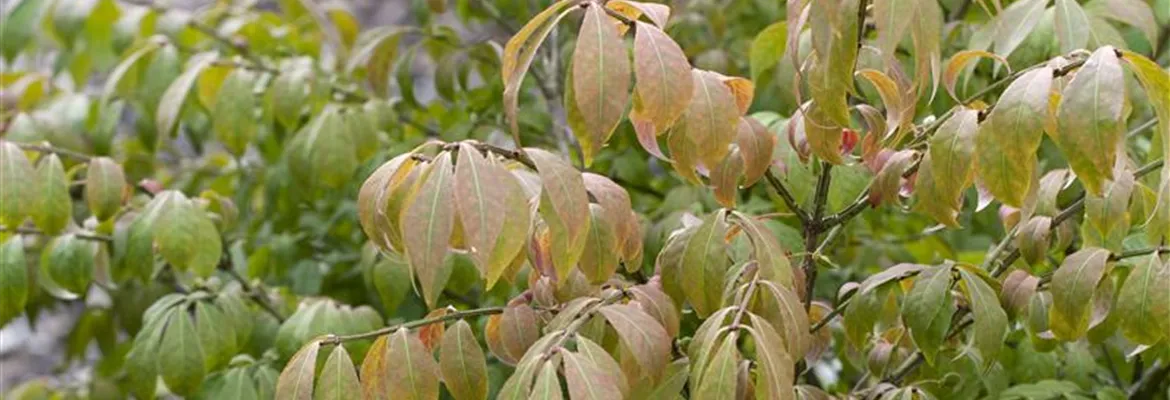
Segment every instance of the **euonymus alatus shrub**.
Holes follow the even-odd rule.
[[[410,25],[377,27],[344,1],[212,2],[194,10],[157,2],[102,0],[15,0],[4,6],[0,42],[0,324],[80,310],[61,347],[63,371],[82,366],[85,376],[64,372],[23,382],[8,392],[11,398],[450,399],[889,399],[1166,398],[1170,385],[1170,169],[1162,159],[1170,150],[1170,3],[1166,0],[839,0],[638,2],[619,0],[409,1]]]

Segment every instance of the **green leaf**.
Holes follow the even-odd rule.
[[[1057,112],[1057,131],[1054,138],[1077,176],[1084,184],[1089,193],[1102,194],[1105,179],[1111,177],[1117,154],[1118,145],[1123,138],[1125,126],[1122,120],[1126,101],[1124,75],[1114,49],[1110,47],[1102,47],[1096,51],[1076,73],[1064,89]]]
[[[687,109],[694,93],[694,83],[691,77],[691,66],[679,45],[658,27],[639,21],[635,30],[634,47],[634,72],[636,80],[635,91],[637,95],[636,107],[651,124],[656,135],[666,132]]]
[[[92,214],[100,221],[104,221],[114,216],[120,208],[125,197],[126,179],[121,166],[108,157],[97,157],[90,160],[86,171],[85,196],[87,204]]]
[[[317,355],[321,345],[319,341],[312,340],[297,351],[283,369],[278,379],[275,391],[275,398],[293,400],[309,400],[312,396],[317,359]]]
[[[701,382],[693,394],[695,399],[734,399],[737,387],[737,369],[739,354],[735,340],[729,338],[725,340],[701,374],[702,378]]]
[[[242,400],[259,400],[261,397],[256,385],[252,378],[247,374],[247,368],[235,368],[226,373],[224,381],[224,385],[219,392],[226,398]]]
[[[1085,47],[1088,43],[1091,32],[1085,28],[1089,26],[1089,19],[1083,8],[1074,0],[1055,0],[1055,28],[1057,36],[1059,40],[1061,53],[1066,54],[1074,50],[1081,49]]]
[[[168,322],[159,346],[158,363],[161,376],[168,388],[175,393],[181,395],[189,395],[195,392],[204,378],[206,371],[204,360],[204,353],[196,329],[189,313],[183,308],[177,308],[169,313]]]
[[[1146,40],[1153,46],[1162,45],[1166,43],[1158,43],[1158,23],[1155,17],[1155,12],[1147,2],[1136,0],[1105,0],[1101,1],[1093,1],[1086,4],[1087,11],[1094,15],[1121,22],[1133,26],[1142,32]],[[1155,7],[1163,7],[1161,4]]]
[[[357,68],[359,62],[365,62],[366,78],[376,94],[383,95],[388,94],[389,84],[389,74],[398,54],[399,43],[406,30],[395,27],[382,27],[374,29],[368,34],[370,38],[350,59],[347,70],[352,71]]]
[[[294,143],[299,139],[299,144],[290,144],[288,149],[292,152],[289,162],[294,174],[299,176],[308,187],[338,188],[348,183],[358,165],[356,146],[347,129],[344,118],[340,114],[339,106],[328,106],[294,140]]]
[[[559,21],[575,9],[579,2],[571,0],[562,0],[554,3],[544,10],[530,19],[527,24],[508,40],[503,51],[501,68],[502,80],[505,84],[503,96],[505,116],[510,125],[513,136],[518,146],[520,142],[517,114],[517,104],[522,83],[539,47]]]
[[[298,127],[304,107],[309,101],[311,89],[310,85],[313,78],[311,71],[306,68],[291,68],[284,71],[274,79],[266,95],[266,105],[269,114],[273,116],[277,122],[287,130],[293,130]]]
[[[204,357],[204,363],[209,371],[213,371],[227,365],[230,360],[239,350],[240,346],[236,341],[237,337],[232,324],[221,309],[207,301],[196,303],[195,310],[195,323],[196,331]]]
[[[0,246],[0,327],[23,312],[29,296],[31,282],[29,278],[28,269],[22,237],[18,235],[10,238]]]
[[[615,382],[612,381],[614,375],[607,371],[590,359],[581,353],[569,352],[564,352],[564,365],[566,381],[571,400],[596,400],[616,398],[621,398],[622,394]]]
[[[1035,216],[1030,219],[1021,225],[1016,236],[1016,245],[1025,261],[1030,265],[1039,265],[1046,262],[1046,257],[1049,247],[1051,228],[1051,217],[1043,216]]]
[[[708,316],[722,305],[723,284],[727,269],[730,267],[724,239],[727,229],[722,212],[716,212],[707,217],[686,243],[681,262],[681,285],[688,301],[699,316],[704,318]]]
[[[889,59],[893,59],[898,46],[915,20],[917,2],[913,0],[889,0],[874,2],[874,21],[877,33],[878,48],[883,56]]]
[[[0,30],[0,34],[5,38],[0,44],[0,50],[6,60],[10,62],[35,38],[40,27],[41,16],[48,2],[41,0],[21,0],[16,5],[5,8],[7,12],[3,15],[4,23]]]
[[[582,369],[581,375],[590,375],[587,380],[591,385],[583,390],[570,389],[570,394],[573,398],[575,392],[586,391],[593,393],[601,398],[625,398],[630,389],[626,376],[623,372],[621,365],[600,345],[583,336],[576,337],[578,354],[587,361],[577,366]],[[587,366],[595,368],[591,372]],[[566,364],[566,372],[569,365]]]
[[[443,335],[439,358],[439,366],[443,380],[448,390],[456,400],[487,399],[488,383],[485,357],[468,323],[462,319],[453,324]]]
[[[676,400],[682,392],[689,378],[689,363],[687,358],[683,357],[674,361],[668,365],[663,379],[656,387],[646,386],[635,388],[635,391],[631,398],[645,399],[650,400]]]
[[[242,69],[237,69],[227,76],[220,88],[212,112],[213,128],[218,139],[236,156],[242,156],[248,145],[256,135],[258,127],[255,111],[257,101],[253,92],[253,78],[249,71]]]
[[[210,276],[215,270],[220,260],[223,249],[219,233],[214,224],[207,216],[205,211],[197,207],[191,200],[179,197],[172,206],[163,211],[154,225],[153,234],[158,251],[168,263],[181,270],[189,270],[202,277]]]
[[[752,335],[756,350],[756,357],[760,367],[756,380],[756,394],[758,398],[765,399],[783,398],[793,393],[793,371],[794,367],[792,357],[788,354],[784,339],[773,326],[761,318],[751,318],[752,327],[748,330]]]
[[[134,51],[130,53],[111,71],[106,80],[102,92],[102,96],[99,103],[104,105],[109,104],[112,99],[120,94],[132,93],[129,87],[138,80],[137,74],[139,66],[139,62],[147,56],[152,54],[162,46],[161,42],[151,40],[137,47]]]
[[[178,125],[188,94],[203,69],[210,65],[217,57],[215,53],[201,53],[191,57],[186,66],[186,70],[173,81],[159,99],[156,117],[156,123],[158,130],[158,137],[163,138],[169,138]]]
[[[542,399],[559,400],[563,399],[559,380],[557,376],[557,366],[555,360],[549,360],[544,362],[540,370],[537,374],[535,382],[531,390],[530,399]]]
[[[1154,136],[1154,143],[1161,143],[1161,149],[1150,149],[1153,151],[1159,150],[1162,155],[1170,154],[1170,75],[1153,61],[1139,54],[1122,49],[1123,59],[1130,70],[1142,85],[1145,90],[1150,103],[1159,121]],[[1154,243],[1160,241],[1162,237],[1170,235],[1170,179],[1165,178],[1170,175],[1170,167],[1164,166],[1163,168],[1157,204],[1148,221],[1147,232]]]
[[[929,200],[947,205],[952,209],[959,209],[962,191],[970,184],[974,173],[975,138],[978,127],[978,112],[970,109],[961,109],[939,127],[931,140],[929,150],[932,162],[934,182],[937,198]]]
[[[1025,39],[1040,22],[1049,0],[1025,0],[1013,3],[1003,10],[994,20],[995,28],[994,41],[995,45],[994,49],[995,53],[1005,57],[1011,54]]]
[[[37,277],[40,284],[51,292],[56,290],[55,286],[74,294],[84,294],[93,278],[94,261],[93,248],[90,243],[71,234],[67,234],[55,238],[41,254],[41,271],[48,274]],[[72,297],[68,294],[63,294],[67,297]]]
[[[320,375],[319,381],[314,390],[313,400],[337,399],[336,400],[355,398],[361,391],[358,376],[353,363],[343,345],[334,347],[327,359]]]
[[[761,222],[745,214],[738,212],[733,212],[731,221],[742,229],[752,245],[752,257],[757,263],[762,278],[775,282],[791,289],[795,284],[794,271],[785,251],[771,230]]]
[[[902,318],[906,326],[910,329],[911,337],[930,365],[934,365],[938,352],[944,341],[950,327],[952,315],[956,309],[950,289],[952,281],[952,267],[947,265],[924,269],[916,279],[913,286],[907,294],[902,306]]]
[[[856,34],[858,21],[858,0],[831,0],[814,2],[810,4],[808,21],[815,57],[808,72],[809,93],[818,110],[809,114],[823,116],[815,119],[820,126],[840,128],[849,126],[848,106],[846,102],[846,94],[852,90],[852,77],[858,50],[858,35]],[[814,153],[828,161],[838,164],[842,162],[838,146],[817,146],[814,141],[814,135],[810,134],[809,139]]]
[[[426,170],[413,194],[404,208],[401,218],[404,249],[412,271],[418,278],[424,298],[429,308],[434,308],[436,300],[446,285],[447,277],[440,273],[444,263],[454,228],[455,206],[451,200],[453,168],[450,153],[444,152],[436,158]]]
[[[72,221],[72,210],[71,197],[69,191],[69,182],[62,164],[56,154],[49,154],[40,161],[32,178],[37,187],[36,193],[32,196],[29,211],[34,222],[44,233],[51,235],[55,235],[63,231]]]
[[[750,45],[749,54],[749,64],[751,72],[751,79],[758,82],[763,74],[776,66],[785,53],[787,41],[787,23],[783,20],[767,26],[757,34]]]
[[[752,312],[759,316],[778,329],[787,346],[787,353],[795,356],[804,355],[810,347],[813,339],[809,332],[809,315],[804,308],[800,298],[795,291],[770,281],[758,281],[758,302],[751,308]]]
[[[1098,284],[1105,275],[1108,268],[1109,251],[1099,248],[1087,247],[1067,257],[1053,275],[1051,282],[1052,304],[1048,321],[1049,328],[1056,337],[1063,340],[1075,340],[1084,335],[1089,328],[1093,298]]]
[[[34,180],[30,179],[33,175],[34,170],[26,155],[16,144],[5,141],[0,143],[0,223],[6,226],[19,226],[29,214],[29,210],[33,207]]]
[[[1170,270],[1157,256],[1149,256],[1140,261],[1125,281],[1112,313],[1120,316],[1122,333],[1129,339],[1137,343],[1152,345],[1167,337],[1170,330]]]
[[[601,5],[596,3],[585,3],[590,5],[587,9],[582,23],[573,55],[572,78],[574,100],[581,114],[587,132],[574,132],[578,137],[587,136],[593,146],[587,150],[583,148],[586,165],[590,164],[595,151],[604,145],[621,119],[629,102],[630,78],[630,64],[627,51],[614,23],[605,13]]]
[[[395,394],[396,399],[418,400],[431,399],[437,399],[439,395],[439,384],[440,374],[439,369],[430,352],[416,336],[409,333],[408,329],[401,329],[391,335],[387,346],[388,350],[386,357],[388,378],[387,385],[389,392]]]
[[[564,280],[582,256],[589,232],[590,216],[587,193],[582,175],[556,155],[540,149],[528,148],[524,150],[535,163],[541,179],[541,198],[539,212],[549,229],[551,237],[552,262],[556,270],[558,280]]]
[[[994,108],[979,127],[975,139],[977,172],[986,189],[1002,203],[1021,208],[1028,193],[1037,162],[1036,152],[1041,143],[1045,122],[1049,113],[1049,94],[1053,79],[1051,67],[1042,67],[1026,73],[1012,82],[1000,97]]]
[[[997,282],[989,278],[982,276],[982,271],[973,271],[966,267],[959,267],[960,286],[967,298],[974,316],[974,330],[973,334],[975,346],[979,349],[984,368],[988,368],[997,361],[998,355],[1003,345],[1008,326],[1007,316],[1000,304],[996,289],[991,286],[989,282]]]

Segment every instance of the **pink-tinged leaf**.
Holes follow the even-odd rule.
[[[917,151],[907,149],[891,154],[875,177],[868,196],[868,200],[871,205],[876,207],[884,203],[896,202],[899,198],[899,194],[902,186],[903,175],[909,168],[917,156]]]
[[[679,45],[659,28],[643,22],[638,22],[634,43],[634,72],[636,80],[637,108],[639,116],[653,124],[653,131],[657,133],[665,132],[686,111],[694,93],[694,82],[691,78],[691,66]]]
[[[1052,68],[1042,67],[1026,73],[1012,82],[1000,97],[994,108],[979,127],[975,140],[977,160],[976,165],[977,173],[989,192],[1003,203],[1016,207],[1021,207],[1029,191],[1037,161],[1036,152],[1040,145],[1044,130],[1044,124],[1048,114],[1049,96],[1053,81]]]
[[[290,360],[281,373],[276,384],[275,395],[279,399],[302,400],[312,399],[317,356],[320,346],[320,341],[313,340],[301,348]]]
[[[688,159],[700,163],[709,168],[717,164],[728,153],[728,145],[734,141],[740,113],[733,93],[729,87],[722,82],[719,75],[708,71],[692,70],[693,94],[690,103],[682,118],[682,126],[677,127],[670,136],[682,135],[686,140],[685,151]],[[672,156],[677,162],[684,158],[684,154],[675,154],[676,146],[671,145]]]
[[[520,360],[540,337],[540,330],[536,312],[529,306],[525,304],[507,307],[502,314],[489,320],[489,326],[485,330],[490,331],[484,335],[496,335],[498,343],[497,348],[489,348],[493,353],[503,360]],[[489,346],[493,340],[489,340]],[[495,323],[491,324],[494,318]]]
[[[672,341],[666,330],[652,317],[634,305],[610,305],[601,308],[599,312],[615,329],[625,348],[631,352],[641,370],[646,374],[650,375],[652,381],[656,381],[658,376],[664,371],[666,365],[670,360],[671,345]]]
[[[460,320],[452,325],[443,336],[440,349],[439,366],[443,381],[454,399],[458,400],[481,400],[487,398],[488,390],[488,383],[485,357],[468,323],[464,320]]]
[[[552,261],[559,278],[563,279],[579,260],[583,251],[589,230],[590,218],[587,192],[581,174],[559,157],[543,150],[530,148],[526,152],[536,165],[541,179],[542,190],[539,211],[550,231]]]
[[[664,328],[670,337],[677,337],[680,327],[680,317],[678,308],[670,298],[663,290],[660,283],[656,280],[652,279],[649,283],[632,287],[630,291],[637,303],[639,307],[649,315],[655,318]]]
[[[1032,296],[1036,292],[1039,282],[1039,278],[1031,275],[1022,270],[1013,270],[1003,281],[1000,295],[1000,299],[1009,317],[1021,316],[1025,314],[1030,300]]]
[[[803,287],[803,279],[797,278],[785,251],[773,232],[762,223],[749,216],[739,212],[733,212],[731,222],[741,229],[748,238],[752,246],[752,259],[756,262],[762,278],[790,288],[796,286]]]
[[[1127,338],[1137,343],[1152,345],[1170,336],[1170,268],[1156,256],[1148,256],[1139,263],[1126,279],[1118,297],[1114,312],[1120,316],[1122,333]]]
[[[1031,265],[1039,265],[1046,262],[1046,255],[1049,245],[1051,218],[1046,216],[1034,216],[1021,226],[1016,236],[1016,245],[1025,261]]]
[[[1076,0],[1055,0],[1055,15],[1054,22],[1056,34],[1060,44],[1060,50],[1062,54],[1067,54],[1075,50],[1086,48],[1092,33],[1090,29],[1086,29],[1091,25],[1088,16]]]
[[[362,389],[362,398],[369,400],[390,400],[390,395],[388,381],[387,359],[388,351],[387,345],[389,340],[387,336],[384,335],[377,338],[369,348],[360,368],[360,372]]]
[[[887,131],[880,133],[881,137],[888,137],[904,125],[912,122],[914,107],[913,90],[902,87],[893,79],[880,71],[869,69],[864,69],[856,73],[871,83],[878,92],[886,109],[887,116],[885,122]]]
[[[577,136],[588,135],[597,148],[603,146],[621,119],[629,100],[630,92],[630,62],[623,42],[611,20],[599,5],[591,2],[581,26],[573,56],[572,71],[572,79],[574,99],[581,112],[587,132],[577,132]]]
[[[1089,329],[1093,298],[1098,284],[1105,275],[1108,268],[1109,251],[1101,248],[1088,247],[1081,250],[1067,257],[1053,275],[1051,282],[1052,306],[1048,316],[1048,327],[1057,338],[1064,340],[1075,340],[1083,336]]]
[[[631,19],[636,20],[642,16],[646,16],[653,24],[659,28],[665,28],[671,13],[671,8],[667,5],[663,4],[626,0],[614,0],[605,3],[607,7],[622,14],[627,16]]]
[[[502,57],[501,75],[505,85],[504,96],[505,114],[510,124],[513,136],[519,146],[519,130],[517,116],[517,104],[522,83],[540,45],[558,23],[579,4],[580,0],[562,0],[556,2],[535,16],[506,43]]]
[[[498,237],[488,263],[485,277],[486,281],[486,286],[489,290],[501,278],[512,279],[512,274],[508,274],[517,260],[524,260],[524,250],[532,222],[532,214],[530,205],[520,181],[513,174],[509,174],[499,181],[504,186],[506,194],[502,213],[506,214],[503,229]],[[506,175],[508,171],[496,170]],[[493,161],[492,164],[498,168],[498,164]]]
[[[1124,74],[1114,48],[1104,47],[1096,50],[1065,87],[1057,113],[1057,131],[1054,139],[1068,160],[1073,171],[1084,184],[1088,193],[1101,194],[1105,180],[1111,177],[1117,156],[1118,145],[1123,139],[1125,127],[1122,120],[1125,110],[1126,99]]]
[[[657,130],[654,123],[649,117],[641,104],[640,96],[635,92],[633,99],[633,104],[628,116],[631,123],[635,131],[637,139],[642,148],[652,155],[661,160],[671,162],[670,158],[666,157],[663,153],[657,140],[658,135],[667,132]]]
[[[758,296],[759,302],[751,310],[778,329],[778,333],[783,337],[789,355],[804,356],[810,347],[812,339],[809,333],[809,318],[799,297],[795,291],[771,281],[759,281],[758,286]]]
[[[1008,73],[1011,73],[1010,65],[1005,57],[983,50],[963,50],[953,55],[947,62],[944,70],[942,79],[945,87],[952,98],[959,102],[960,98],[956,94],[955,89],[960,74],[967,69],[969,63],[980,58],[989,58],[998,61],[1008,68]]]
[[[701,372],[701,380],[692,394],[697,399],[734,399],[737,391],[737,367],[740,356],[735,340],[723,340],[722,344],[706,366]]]
[[[858,0],[827,0],[811,2],[809,20],[812,43],[815,55],[809,68],[807,81],[811,97],[817,105],[821,118],[816,118],[823,127],[846,127],[849,123],[848,105],[846,101],[846,94],[852,90],[852,79],[858,48],[857,26],[858,22]],[[823,158],[838,165],[842,162],[839,156],[817,153]],[[839,143],[830,150],[835,152],[839,147]],[[814,145],[814,153],[819,149]]]
[[[440,375],[439,368],[431,353],[416,336],[410,334],[409,330],[402,328],[388,338],[386,361],[387,365],[387,388],[395,399],[420,400],[430,400],[439,398],[439,391]]]
[[[495,163],[491,163],[469,143],[462,143],[460,147],[454,175],[454,199],[463,231],[464,240],[467,245],[471,257],[480,271],[481,276],[488,276],[493,267],[490,262],[509,213],[500,212],[505,206],[513,186],[503,181],[514,179],[507,171]]]
[[[994,50],[996,54],[1006,57],[1015,50],[1041,21],[1041,17],[1045,10],[1048,0],[1025,0],[1013,3],[996,16],[992,23],[995,24],[994,43]]]
[[[403,210],[401,217],[402,238],[407,258],[413,272],[418,278],[423,296],[429,308],[434,308],[436,300],[444,287],[449,274],[441,274],[454,228],[455,206],[451,200],[453,167],[450,153],[444,152],[435,159],[419,179],[420,181]]]
[[[563,352],[564,358],[565,377],[571,400],[614,400],[624,398],[617,382],[613,382],[614,375],[604,370],[590,359],[581,354],[572,352]],[[617,367],[616,362],[612,366]],[[618,376],[622,376],[619,372]]]
[[[536,376],[530,395],[531,399],[563,400],[563,395],[557,375],[558,363],[558,359],[554,358],[544,362]]]
[[[582,174],[584,184],[589,194],[593,196],[604,210],[604,221],[612,227],[617,240],[616,246],[621,247],[634,236],[641,234],[636,223],[629,224],[630,213],[633,213],[630,197],[626,190],[605,176],[587,172]]]
[[[744,165],[744,176],[743,187],[749,187],[761,179],[771,164],[776,143],[776,136],[764,126],[754,118],[742,117],[738,125],[736,143],[739,148]]]
[[[387,200],[396,182],[400,184],[405,178],[416,163],[411,157],[411,153],[404,153],[383,164],[370,175],[363,184],[359,191],[357,201],[359,222],[368,238],[384,250],[394,249],[391,239],[391,231],[398,225],[391,223],[392,219],[387,217],[385,211]]]
[[[961,194],[972,182],[974,170],[975,137],[978,129],[978,111],[963,108],[941,125],[932,138],[929,149],[930,168],[926,171],[921,169],[917,184],[922,185],[927,178],[931,180],[928,184],[934,186],[929,190],[920,190],[925,188],[919,186],[920,200],[922,209],[959,210],[961,203]],[[956,222],[943,217],[940,221],[949,225]],[[929,171],[930,175],[925,174]]]
[[[361,390],[358,376],[352,361],[344,346],[336,345],[330,354],[326,361],[313,396],[314,399],[332,399],[337,400],[350,399],[358,396]]]
[[[734,148],[726,157],[711,170],[709,183],[713,188],[714,195],[717,201],[723,206],[727,208],[734,208],[735,206],[739,187],[738,183],[743,173],[744,163],[743,159],[738,148]]]

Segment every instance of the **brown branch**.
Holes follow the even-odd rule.
[[[807,224],[809,221],[809,217],[805,211],[799,205],[792,194],[775,173],[774,174],[770,168],[765,172],[765,177],[768,182],[776,191],[785,203],[789,210],[793,212],[803,224]]]
[[[77,232],[64,232],[59,235],[66,235],[71,234],[80,239],[110,243],[114,242],[112,237],[87,231],[79,231]],[[38,229],[32,228],[20,227],[14,228],[0,227],[0,232],[8,232],[17,234],[46,236],[52,236]]]
[[[51,153],[75,159],[79,161],[86,162],[91,160],[92,156],[78,152],[49,145],[43,145],[23,143],[14,143],[20,148],[27,151],[34,151],[44,153]]]
[[[501,314],[505,309],[505,307],[487,307],[476,309],[457,311],[439,316],[394,325],[363,333],[348,335],[330,335],[319,343],[322,345],[335,345],[351,341],[369,339],[392,333],[400,329],[412,329],[428,325],[454,320],[486,315]]]

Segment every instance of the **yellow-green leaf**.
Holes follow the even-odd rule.
[[[930,365],[934,365],[938,353],[951,324],[952,315],[956,309],[950,289],[952,281],[952,267],[947,265],[924,269],[918,276],[902,304],[902,319],[909,330],[914,343]]]
[[[319,341],[312,340],[297,351],[286,365],[279,376],[275,390],[275,398],[293,400],[310,400],[313,393],[315,372],[316,371],[317,355],[321,346]]]
[[[222,249],[221,238],[213,222],[207,217],[206,212],[186,198],[179,198],[173,206],[163,211],[154,225],[154,240],[160,254],[173,266],[181,270],[189,270],[202,277],[208,277],[213,273],[220,260]]]
[[[92,214],[100,221],[104,221],[115,215],[120,207],[125,197],[126,179],[121,166],[108,157],[97,157],[90,160],[86,171],[85,196],[87,204]]]
[[[550,230],[552,243],[552,262],[558,274],[557,279],[565,279],[581,257],[589,232],[590,224],[588,199],[582,175],[560,157],[541,149],[527,148],[526,152],[532,159],[536,166],[541,179],[541,198],[539,210]]]
[[[326,360],[318,382],[314,391],[314,400],[323,400],[332,399],[339,400],[356,398],[361,392],[361,388],[356,370],[351,359],[344,346],[336,345]]]
[[[1052,68],[1042,67],[1025,74],[1011,83],[999,99],[995,107],[979,127],[975,139],[977,160],[976,164],[978,175],[988,191],[1003,203],[1016,207],[1022,207],[1025,197],[1029,191],[1037,161],[1036,152],[1040,145],[1049,108],[1049,94],[1053,79]]]
[[[561,0],[554,3],[528,21],[506,44],[501,58],[502,64],[501,68],[502,80],[505,84],[505,89],[503,94],[505,111],[505,115],[510,124],[512,133],[517,145],[519,145],[519,131],[517,115],[517,104],[522,83],[540,45],[560,20],[570,12],[574,10],[573,6],[579,4],[580,0]]]
[[[1089,328],[1093,299],[1098,284],[1105,275],[1108,268],[1109,251],[1101,248],[1088,247],[1068,256],[1054,274],[1051,281],[1052,305],[1049,315],[1048,325],[1054,335],[1061,340],[1076,340],[1085,334]]]
[[[737,387],[737,366],[740,355],[735,340],[725,339],[720,347],[701,374],[701,382],[693,393],[695,399],[703,400],[734,399]]]
[[[163,94],[158,104],[158,110],[156,116],[156,122],[159,138],[169,138],[178,125],[189,92],[203,69],[210,65],[217,57],[215,53],[201,53],[191,57],[186,66],[186,70],[173,81]]]
[[[242,156],[248,145],[256,135],[258,128],[258,122],[255,114],[256,100],[253,91],[253,78],[249,71],[242,69],[238,69],[227,76],[220,88],[212,112],[213,128],[218,139],[236,156]]]
[[[10,238],[0,246],[0,325],[5,324],[23,312],[28,299],[31,283],[29,277],[27,264],[22,237],[18,235]]]
[[[30,204],[29,211],[34,222],[42,231],[50,235],[58,234],[66,228],[72,220],[72,205],[69,190],[69,182],[62,164],[56,154],[49,154],[40,160],[33,176],[23,178],[31,179],[35,182],[37,189]]]
[[[619,249],[615,231],[616,227],[610,224],[606,218],[604,208],[597,204],[590,204],[590,217],[589,230],[583,252],[578,264],[578,268],[591,283],[598,284],[603,283],[611,277],[618,267]]]
[[[1060,50],[1062,54],[1067,54],[1072,51],[1083,48],[1088,44],[1091,33],[1089,26],[1089,19],[1083,8],[1074,0],[1055,0],[1055,31],[1060,44]]]
[[[195,327],[188,312],[182,308],[178,308],[169,313],[169,320],[162,337],[158,355],[158,363],[160,374],[169,389],[177,394],[186,396],[194,393],[199,387],[206,373],[203,350],[200,344]]]
[[[1152,345],[1170,336],[1170,269],[1156,256],[1148,256],[1141,260],[1125,281],[1112,313],[1120,316],[1122,333],[1129,339],[1141,344]]]
[[[35,181],[31,179],[34,169],[24,152],[14,143],[3,141],[0,144],[0,223],[6,226],[19,226],[29,214],[29,210],[32,206]]]
[[[1006,58],[984,50],[971,49],[958,52],[951,56],[946,65],[943,74],[943,78],[944,85],[950,95],[956,100],[960,100],[955,91],[955,87],[959,76],[962,72],[968,68],[968,63],[979,58],[990,58],[999,62],[1008,68],[1008,73],[1012,72],[1010,66]]]
[[[721,306],[722,300],[724,278],[729,265],[727,251],[724,241],[727,229],[722,212],[716,212],[707,217],[686,243],[681,260],[681,282],[682,289],[692,307],[700,317],[706,317]]]
[[[1102,47],[1093,53],[1064,89],[1057,112],[1057,131],[1054,139],[1068,160],[1071,167],[1090,193],[1101,194],[1105,180],[1111,177],[1117,155],[1118,145],[1123,138],[1125,126],[1122,120],[1126,101],[1124,74],[1113,47]]]
[[[787,21],[780,21],[771,24],[755,35],[749,50],[749,63],[752,81],[759,81],[762,75],[773,68],[778,63],[785,53],[787,41]]]
[[[962,266],[959,268],[960,278],[960,288],[964,291],[973,314],[974,320],[973,332],[974,344],[979,350],[984,368],[991,366],[996,360],[1003,345],[1008,326],[1008,321],[1006,313],[1001,306],[997,294],[997,290],[988,283],[995,281],[980,275],[982,271],[974,271]]]
[[[615,25],[610,22],[611,17],[607,16],[600,5],[596,3],[590,3],[581,26],[573,56],[572,71],[573,95],[582,117],[587,132],[575,132],[579,136],[588,135],[597,150],[604,145],[620,121],[629,101],[630,67],[627,51]],[[591,160],[592,152],[585,155],[587,160]]]

